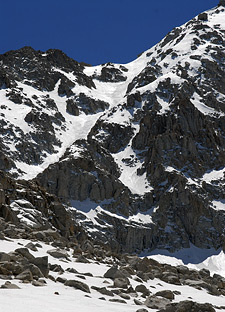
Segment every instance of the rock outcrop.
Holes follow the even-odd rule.
[[[220,1],[216,8],[202,13],[184,25],[174,29],[153,48],[141,54],[138,59],[124,66],[110,63],[92,67],[71,59],[60,50],[36,51],[30,47],[8,52],[0,56],[0,84],[1,88],[0,119],[0,151],[1,184],[0,190],[1,216],[12,225],[3,234],[13,235],[13,225],[26,221],[36,229],[32,235],[46,239],[51,234],[43,232],[53,228],[66,238],[88,235],[96,244],[107,244],[117,252],[140,252],[145,249],[166,248],[171,252],[192,245],[202,248],[225,248],[224,234],[225,218],[224,197],[225,169],[225,82],[224,49],[225,45],[223,20],[225,20],[224,2]],[[21,236],[27,236],[21,228]]]

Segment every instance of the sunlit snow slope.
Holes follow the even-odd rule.
[[[171,251],[189,247],[191,243],[198,247],[219,249],[224,246],[223,230],[225,223],[224,171],[225,165],[225,48],[225,10],[222,2],[219,6],[201,14],[182,26],[174,29],[159,43],[128,64],[115,64],[109,63],[93,67],[74,61],[58,50],[36,51],[29,47],[25,47],[17,51],[10,51],[0,56],[0,116],[1,130],[0,169],[9,173],[16,178],[29,180],[33,179],[65,202],[74,204],[72,211],[79,214],[75,208],[82,207],[80,214],[80,224],[98,239],[107,240],[110,236],[118,249],[121,245],[129,251],[138,251],[165,248]],[[129,228],[119,239],[118,226]]]

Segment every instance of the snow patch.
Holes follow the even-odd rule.
[[[131,146],[132,142],[132,138],[129,144],[128,144],[126,148],[121,151],[117,153],[112,154],[113,157],[118,166],[121,171],[121,175],[120,175],[119,179],[124,185],[128,187],[133,194],[137,194],[142,196],[146,193],[151,192],[153,189],[148,180],[147,181],[146,171],[144,174],[140,175],[139,176],[138,171],[142,166],[143,162],[139,157],[136,150],[135,152]],[[136,126],[136,128],[134,136],[135,136],[139,129],[139,126]]]
[[[217,211],[221,211],[219,210],[225,211],[225,200],[213,200],[212,203],[212,208]]]
[[[215,180],[215,181],[218,180],[225,178],[225,168],[218,170],[213,170],[204,174],[201,180],[206,182],[209,183]]]
[[[157,249],[150,252],[147,251],[140,254],[140,256],[146,256],[150,258],[152,258],[162,263],[167,263],[167,261],[170,261],[170,264],[173,265],[185,264],[185,265],[192,264],[198,265],[200,264],[210,257],[215,256],[219,256],[217,255],[221,254],[221,249],[217,250],[213,249],[214,248],[208,249],[202,249],[197,247],[190,243],[190,247],[181,249],[173,253],[172,253],[167,250]],[[173,263],[175,260],[174,264]]]

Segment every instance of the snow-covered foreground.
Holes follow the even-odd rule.
[[[72,256],[72,250],[67,251],[69,255],[68,260],[62,259],[57,259],[47,254],[47,250],[53,249],[53,247],[41,242],[42,248],[38,248],[36,252],[30,251],[35,257],[48,255],[50,264],[58,264],[66,271],[59,275],[59,273],[50,271],[50,274],[56,278],[59,276],[68,279],[75,279],[85,283],[90,287],[91,293],[86,293],[67,286],[59,282],[55,282],[46,278],[47,285],[42,287],[36,287],[30,284],[23,283],[15,279],[10,281],[14,284],[18,285],[21,289],[0,289],[0,305],[1,311],[8,312],[23,312],[28,308],[35,312],[40,312],[44,309],[49,312],[59,312],[63,311],[70,312],[78,311],[85,312],[91,310],[95,312],[107,311],[112,312],[127,312],[131,311],[134,312],[138,310],[139,306],[135,305],[134,298],[131,293],[129,300],[126,300],[127,303],[109,302],[110,297],[102,295],[95,290],[91,289],[91,286],[104,287],[109,286],[113,284],[112,280],[103,277],[104,273],[112,266],[109,264],[92,261],[89,263],[77,263]],[[155,278],[143,283],[153,294],[162,290],[168,290],[180,292],[180,294],[175,296],[174,302],[178,302],[184,300],[191,300],[200,303],[210,303],[216,306],[225,306],[225,296],[212,296],[204,289],[198,290],[190,286],[169,284]],[[223,274],[225,277],[225,272],[222,265],[225,261],[225,257],[223,251],[219,255],[210,257],[201,264],[195,265],[196,268],[206,267],[210,270]],[[0,252],[9,252],[26,245],[29,241],[21,240],[0,241]],[[160,262],[166,261],[172,265],[176,265],[181,264],[181,260],[168,256],[154,255],[154,259]],[[65,269],[72,268],[76,270],[80,273],[90,273],[94,276],[83,275],[82,279],[78,274],[70,273]],[[131,284],[134,288],[141,283],[131,278],[129,278]],[[121,299],[120,295],[116,295],[112,298]],[[159,310],[157,309],[147,309],[152,312]],[[216,309],[217,312],[221,311],[225,311],[225,309]],[[5,283],[5,280],[0,280],[1,285]],[[99,298],[105,297],[105,301]]]

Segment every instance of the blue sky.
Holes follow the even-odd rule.
[[[219,3],[219,0],[170,0],[160,0],[156,1],[148,0],[54,0],[8,0],[1,3],[1,16],[0,20],[1,38],[0,53],[20,48],[26,45],[31,46],[35,49],[44,51],[51,48],[55,48],[63,50],[66,54],[78,61],[82,61],[94,65],[109,62],[126,63],[136,58],[137,55],[151,47],[159,41],[171,30],[175,27],[184,23],[199,13],[215,6]]]

